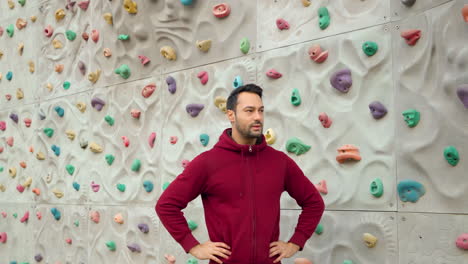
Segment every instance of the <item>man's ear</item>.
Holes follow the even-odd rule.
[[[228,110],[227,109],[226,114],[230,122],[233,123],[235,120],[235,114],[233,110]]]

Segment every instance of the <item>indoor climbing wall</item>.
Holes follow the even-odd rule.
[[[326,211],[314,234],[302,251],[282,263],[347,264],[371,264],[468,263],[468,161],[468,74],[468,0],[259,0],[255,1],[149,0],[0,0],[0,263],[175,263],[196,263],[172,238],[159,221],[153,208],[158,197],[196,155],[213,147],[222,131],[231,125],[225,116],[226,99],[232,89],[248,83],[256,83],[264,88],[265,121],[264,131],[268,144],[293,158],[320,192],[326,204]],[[301,209],[285,192],[281,199],[281,240],[289,240]],[[197,197],[184,211],[189,226],[199,242],[208,240],[201,199]]]

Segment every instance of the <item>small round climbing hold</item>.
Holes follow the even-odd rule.
[[[291,101],[292,105],[297,106],[299,106],[301,103],[301,98],[299,92],[300,91],[296,88],[294,88],[292,92],[291,99]]]
[[[91,0],[86,0],[88,1],[80,1],[78,4],[78,5],[81,9],[86,11],[89,5],[90,1]]]
[[[65,111],[62,107],[58,106],[54,107],[54,109],[55,111],[59,117],[63,117],[65,112]]]
[[[11,81],[13,76],[13,73],[10,71],[8,71],[6,75],[6,79],[9,81]]]
[[[98,30],[94,29],[92,30],[91,31],[91,39],[96,43],[98,42],[99,38],[100,35]]]
[[[146,234],[147,233],[149,232],[149,228],[147,224],[143,223],[139,223],[141,224],[138,224],[138,228],[141,232]]]
[[[119,191],[121,192],[125,192],[126,188],[126,185],[124,184],[118,183],[116,186]]]
[[[166,82],[168,86],[168,91],[172,94],[174,94],[175,93],[177,88],[176,81],[172,76],[168,76],[166,79]]]
[[[10,118],[13,122],[18,123],[19,119],[18,115],[14,113],[11,113],[9,116]]]
[[[450,165],[455,166],[458,164],[459,160],[459,154],[457,150],[454,146],[449,146],[444,149],[444,156],[446,160]]]
[[[333,87],[337,90],[343,93],[347,93],[351,87],[352,85],[352,78],[350,69],[345,68],[337,71],[330,77],[330,82]]]
[[[93,191],[94,192],[98,192],[100,189],[100,185],[96,183],[93,181],[91,183],[91,188]]]
[[[323,225],[320,223],[319,223],[316,228],[315,231],[315,232],[317,235],[321,235],[323,233],[324,229]]]
[[[205,147],[208,145],[209,141],[209,135],[207,134],[200,134],[200,136],[199,136],[201,144]]]
[[[378,239],[373,235],[369,233],[364,233],[363,236],[363,240],[365,244],[368,248],[372,248],[376,246]]]
[[[198,260],[196,258],[192,257],[187,260],[187,264],[198,264]]]
[[[83,32],[81,36],[82,36],[83,40],[88,41],[89,37],[89,34],[87,32]]]
[[[190,114],[192,117],[196,117],[201,112],[204,107],[204,105],[202,104],[188,104],[186,107],[186,112]]]
[[[18,0],[18,3],[22,6],[24,6],[26,2],[26,0]]]
[[[331,126],[332,122],[331,118],[325,113],[320,113],[318,118],[324,128],[329,128]]]
[[[51,148],[52,150],[56,156],[60,156],[61,150],[60,152],[60,147],[56,146],[57,145],[52,145]]]
[[[106,156],[105,154],[105,159],[108,165],[112,165],[115,159],[115,156],[111,154],[107,154]]]
[[[307,7],[311,5],[311,1],[309,0],[301,0],[302,3],[304,7]]]
[[[304,143],[299,139],[295,137],[292,138],[290,138],[286,143],[286,150],[289,152],[297,154],[295,155],[300,155],[305,153],[312,147]]]
[[[414,127],[419,123],[420,119],[420,112],[414,109],[410,109],[403,111],[402,114],[404,117],[404,121],[407,123],[408,127]]]
[[[278,29],[283,30],[288,30],[290,27],[289,23],[285,20],[281,18],[280,18],[276,20],[276,27],[277,25]]]
[[[229,16],[229,15],[231,11],[230,5],[226,3],[220,3],[222,4],[218,4],[214,6],[213,5],[212,12],[216,18],[223,18]]]
[[[468,233],[464,233],[460,235],[459,235],[456,240],[456,245],[459,249],[468,250]],[[1,238],[1,234],[0,236]],[[1,243],[1,239],[0,241]]]
[[[94,153],[101,153],[103,150],[101,146],[94,142],[91,142],[89,146],[91,151]],[[87,144],[87,141],[82,141],[84,142],[80,142],[80,146],[83,148],[86,148]]]
[[[70,88],[71,84],[69,81],[65,81],[63,84],[63,88],[66,90],[68,90]]]
[[[106,115],[104,119],[110,126],[113,126],[115,122],[115,119],[109,115]]]
[[[249,52],[250,48],[250,42],[248,38],[246,37],[245,37],[241,39],[240,48],[241,52],[245,54],[247,54]]]
[[[73,175],[74,171],[75,171],[75,167],[73,165],[69,164],[67,166],[66,164],[66,169],[69,174],[72,175]]]
[[[144,98],[147,98],[151,96],[155,90],[156,88],[156,84],[152,83],[147,85],[143,88],[141,93]]]
[[[135,252],[141,253],[139,252],[141,252],[141,248],[138,244],[134,243],[130,243],[132,244],[128,244],[127,247],[130,251]]]
[[[67,30],[66,32],[66,36],[68,40],[72,41],[76,39],[76,34],[75,32],[71,30]]]
[[[326,180],[321,180],[318,184],[314,184],[316,189],[322,194],[326,195],[327,193],[328,195],[328,192]]]
[[[154,185],[151,181],[147,180],[143,182],[143,186],[146,192],[150,193],[150,191],[151,193],[154,187]]]
[[[73,182],[72,185],[75,190],[78,191],[80,190],[80,184],[76,182]]]
[[[27,21],[21,18],[18,18],[16,22],[16,27],[20,30],[26,27],[27,25]]]
[[[123,224],[124,222],[124,221],[123,217],[121,213],[117,213],[114,217],[114,221],[119,224]]]
[[[138,119],[140,118],[141,112],[140,110],[136,109],[132,109],[130,113],[133,118]]]
[[[44,259],[43,258],[41,254],[36,254],[34,257],[34,258],[36,262],[40,262]]]
[[[100,76],[101,70],[97,70],[94,72],[92,72],[88,74],[88,80],[93,83],[96,83],[98,80]]]
[[[192,220],[188,220],[187,222],[189,227],[191,231],[194,231],[198,226],[198,224],[196,222]]]
[[[379,178],[377,178],[373,180],[370,185],[370,192],[374,197],[378,198],[382,196],[384,191],[384,188],[382,180]]]
[[[129,66],[127,64],[123,64],[118,68],[114,71],[114,72],[122,77],[122,78],[127,79],[130,77],[131,72]]]
[[[363,43],[362,47],[363,51],[367,56],[371,56],[375,55],[375,54],[378,50],[378,46],[376,42],[370,41],[366,41],[368,42]]]
[[[413,202],[413,203],[417,202],[420,198],[422,196],[425,194],[425,188],[421,183],[411,180],[403,180],[398,183],[398,184],[397,188],[400,200],[404,202]]]
[[[381,103],[377,101],[375,101],[371,103],[370,102],[369,107],[370,111],[374,119],[380,119],[386,115],[387,114],[387,110],[385,106]]]
[[[55,12],[55,17],[57,22],[61,21],[65,16],[65,10],[61,8],[59,10],[58,8]]]
[[[44,33],[46,37],[51,37],[54,31],[51,25],[49,25],[44,29]]]
[[[319,21],[319,25],[320,29],[324,30],[325,29],[329,26],[330,22],[330,17],[328,9],[325,7],[320,7],[318,10]]]
[[[109,241],[105,243],[107,247],[110,251],[115,251],[116,249],[116,243],[113,241]]]
[[[108,58],[109,57],[113,56],[112,55],[112,53],[110,49],[108,48],[104,48],[103,51],[103,55]]]
[[[140,170],[141,165],[141,161],[139,159],[135,159],[132,164],[131,169],[132,171],[136,172]]]
[[[212,41],[210,40],[203,40],[201,41],[196,41],[196,45],[199,50],[203,52],[208,52],[211,47]]]
[[[99,223],[100,221],[100,213],[97,211],[93,211],[90,213],[90,217],[91,221],[93,221],[95,223]]]

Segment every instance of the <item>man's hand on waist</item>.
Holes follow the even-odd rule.
[[[300,246],[290,242],[287,243],[283,241],[278,241],[270,243],[270,246],[269,257],[274,257],[272,256],[280,255],[274,260],[274,264],[280,261],[284,258],[288,258],[294,255],[300,248]]]
[[[221,257],[227,259],[231,252],[229,251],[230,247],[226,244],[222,242],[215,242],[207,241],[192,248],[189,252],[192,255],[198,259],[202,260],[209,259],[221,264],[222,263],[224,263],[217,257]]]

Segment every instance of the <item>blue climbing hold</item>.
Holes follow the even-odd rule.
[[[397,188],[399,195],[400,199],[404,202],[413,202],[413,203],[419,200],[419,198],[425,194],[425,190],[424,186],[420,183],[412,180],[404,180],[399,182]]]
[[[57,145],[52,145],[51,148],[53,152],[54,150],[55,155],[58,156],[60,155],[60,147],[56,146]]]
[[[64,115],[64,109],[62,107],[58,106],[57,105],[54,109],[58,115],[58,116],[63,117]]]
[[[191,5],[193,2],[193,0],[180,0],[180,2],[184,5]]]
[[[205,134],[201,134],[200,137],[200,141],[203,146],[207,146],[209,142],[209,135]]]
[[[243,81],[241,77],[240,76],[236,76],[234,81],[233,84],[234,89],[239,87],[243,85]]]
[[[56,208],[55,207],[51,209],[51,212],[54,217],[57,221],[60,220],[61,216],[61,215],[60,211]]]
[[[6,75],[7,80],[10,81],[12,80],[13,74],[10,70]]]
[[[147,193],[148,191],[148,193],[151,192],[153,190],[154,186],[152,182],[148,180],[147,180],[143,182],[143,186]]]
[[[80,184],[76,182],[73,182],[73,188],[77,191],[81,190],[80,189]]]

